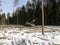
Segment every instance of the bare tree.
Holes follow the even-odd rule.
[[[14,6],[16,6],[18,4],[19,0],[14,0]]]

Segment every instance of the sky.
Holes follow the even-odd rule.
[[[3,9],[2,13],[3,12],[5,12],[7,15],[8,12],[12,13],[14,11],[16,11],[14,10],[18,7],[22,7],[21,6],[26,4],[27,2],[27,0],[19,0],[17,6],[14,6],[14,2],[13,4],[14,0],[1,0],[2,2],[1,1],[2,6],[1,4],[0,9]]]

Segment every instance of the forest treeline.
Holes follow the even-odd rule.
[[[31,0],[31,1],[27,1],[26,5],[23,5],[23,6],[16,9],[16,11],[12,13],[12,17],[8,15],[10,15],[10,13],[7,14],[7,18],[6,21],[7,21],[7,24],[15,24],[16,25],[18,23],[19,25],[25,25],[26,24],[26,22],[29,22],[29,23],[32,22],[33,24],[35,24],[35,25],[41,25],[42,24],[42,2],[40,0]],[[60,25],[60,0],[57,1],[57,0],[48,0],[46,1],[46,0],[44,0],[44,23],[45,25]],[[36,20],[34,22],[31,21]],[[17,22],[18,21],[18,22]]]

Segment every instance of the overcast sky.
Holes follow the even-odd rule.
[[[1,9],[2,7],[3,11],[3,12],[8,13],[8,12],[12,13],[17,7],[21,7],[21,6],[26,4],[27,0],[19,0],[18,5],[17,6],[13,6],[14,4],[13,5],[14,0],[1,0],[2,2],[1,1],[2,6],[0,6]]]

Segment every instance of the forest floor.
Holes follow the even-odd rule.
[[[23,26],[11,25],[13,26],[9,25],[5,25],[7,26],[4,25],[2,26],[0,26],[0,44],[2,44],[3,43],[12,45],[11,41],[12,43],[13,41],[14,45],[19,45],[17,44],[23,45],[27,44],[28,45],[60,45],[60,26],[44,26],[44,35],[42,35],[42,27],[41,26],[29,27]],[[3,39],[3,40],[2,41],[2,39]],[[6,41],[7,41],[7,42],[6,43]]]

